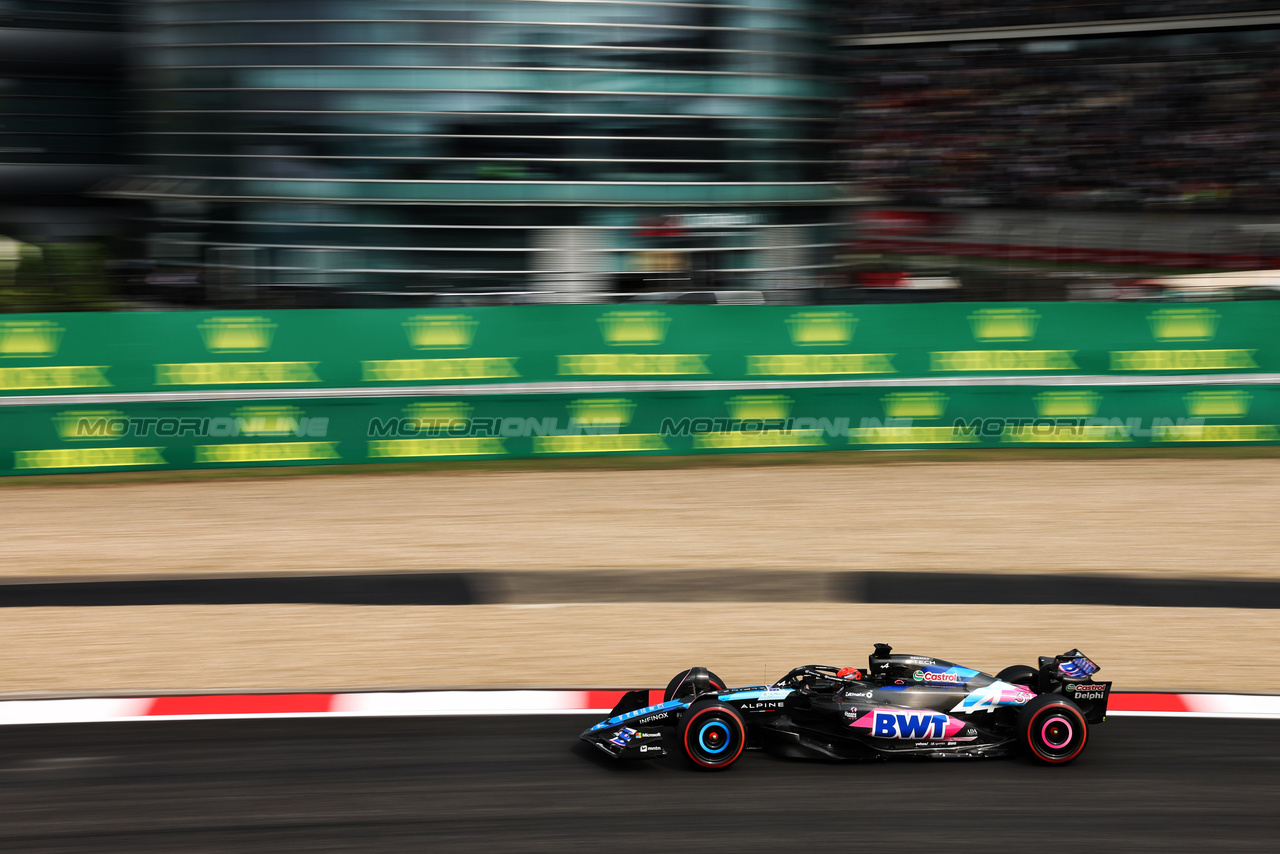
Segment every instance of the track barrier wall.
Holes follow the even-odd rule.
[[[26,474],[76,471],[370,463],[453,458],[489,459],[619,454],[688,454],[912,448],[1188,446],[1280,443],[1280,305],[1271,302],[1207,303],[1028,303],[821,307],[580,305],[423,310],[95,313],[3,316],[0,320],[0,474]]]

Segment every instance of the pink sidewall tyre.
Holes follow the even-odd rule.
[[[1020,744],[1024,752],[1034,760],[1043,764],[1058,765],[1069,763],[1078,757],[1088,741],[1088,724],[1078,707],[1068,699],[1055,695],[1042,695],[1033,699],[1022,710],[1018,723]]]

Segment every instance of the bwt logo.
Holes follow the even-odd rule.
[[[948,718],[945,714],[927,714],[915,712],[905,713],[896,713],[876,710],[873,721],[872,736],[880,738],[914,740],[945,738]]]

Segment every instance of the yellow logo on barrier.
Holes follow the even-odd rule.
[[[661,345],[665,340],[671,319],[661,311],[651,310],[608,311],[597,319],[604,342],[612,346]]]
[[[470,418],[474,408],[467,404],[461,402],[443,401],[432,401],[430,402],[416,402],[405,407],[404,413],[407,418],[430,422],[439,422],[465,420]]]
[[[746,355],[746,371],[747,375],[788,376],[834,374],[896,373],[892,360],[896,354],[888,353],[793,353],[795,354]]]
[[[1153,427],[1153,441],[1169,442],[1280,442],[1280,430],[1275,425],[1253,424],[1219,424],[1213,425],[1204,424],[1200,425],[1158,425]]]
[[[584,399],[571,402],[568,407],[571,417],[580,424],[598,428],[617,428],[630,423],[636,405],[633,401],[623,398],[607,398],[603,399]]]
[[[1194,350],[1169,349],[1161,350],[1111,351],[1110,368],[1115,371],[1174,371],[1197,370],[1251,370],[1259,367],[1253,357],[1257,350],[1249,349]]]
[[[698,450],[735,450],[804,447],[825,447],[826,443],[820,432],[812,430],[794,430],[790,431],[768,431],[752,432],[730,431],[701,434],[693,436],[693,447]]]
[[[706,365],[707,354],[633,353],[604,353],[600,354],[583,354],[561,355],[557,357],[558,373],[562,375],[599,376],[605,375],[634,376],[708,374],[712,371]]]
[[[770,420],[774,421],[788,418],[794,400],[784,395],[740,395],[729,399],[726,403],[732,418],[741,421]]]
[[[503,439],[494,437],[440,437],[430,438],[383,440],[369,441],[368,446],[368,455],[372,458],[407,458],[498,455],[507,454]]]
[[[59,412],[53,416],[52,420],[59,438],[66,441],[105,440],[118,440],[128,432],[128,422],[123,412],[114,410],[76,410]]]
[[[669,450],[661,435],[656,433],[606,433],[599,434],[564,435],[556,436],[534,436],[533,441],[533,452],[539,454],[615,453]]]
[[[20,450],[14,452],[15,469],[105,468],[112,467],[163,465],[168,462],[162,456],[163,447],[83,447],[40,450]]]
[[[10,320],[0,322],[0,358],[15,358],[50,357],[57,354],[65,329],[53,321]]]
[[[1034,338],[1040,317],[1038,313],[1029,308],[982,308],[968,315],[975,341],[1028,341]]]
[[[519,357],[469,357],[462,358],[407,359],[399,360],[368,360],[362,362],[362,380],[368,382],[417,382],[447,380],[464,380],[520,377],[514,365]]]
[[[949,398],[941,392],[931,391],[927,392],[895,392],[887,394],[882,398],[882,404],[887,417],[892,418],[932,419],[941,417],[945,411]]]
[[[24,390],[99,387],[108,387],[112,385],[106,377],[107,366],[46,366],[32,367],[0,368],[0,390]]]
[[[850,313],[841,311],[798,312],[789,317],[785,322],[794,346],[838,346],[848,344],[852,339],[858,319]]]
[[[852,445],[923,444],[955,444],[974,443],[979,441],[978,436],[971,434],[960,434],[951,426],[932,426],[891,424],[875,427],[851,428],[848,442]]]
[[[314,370],[318,362],[212,362],[196,363],[156,364],[156,385],[227,385],[313,383],[321,381]]]
[[[1147,317],[1154,338],[1161,341],[1203,341],[1212,340],[1215,336],[1220,315],[1212,309],[1196,307],[1170,307],[1157,309]]]
[[[1189,415],[1195,417],[1242,417],[1248,414],[1253,395],[1245,391],[1223,390],[1208,390],[1188,393],[1183,397]]]
[[[1099,392],[1088,390],[1066,390],[1062,391],[1044,391],[1033,398],[1039,416],[1046,418],[1078,418],[1095,416],[1099,408],[1102,397]]]
[[[966,351],[934,351],[930,353],[930,371],[1070,371],[1079,369],[1074,360],[1075,350],[970,350]]]
[[[199,445],[195,447],[195,462],[205,464],[311,461],[341,459],[336,450],[337,442],[280,442],[273,443]]]
[[[455,350],[471,348],[479,320],[467,315],[417,315],[404,322],[403,327],[411,347],[416,350]]]
[[[277,324],[265,317],[216,317],[208,319],[197,325],[207,350],[213,353],[256,353],[265,352],[270,349]]]

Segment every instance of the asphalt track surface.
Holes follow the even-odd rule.
[[[820,851],[859,852],[875,847],[904,851],[1275,851],[1280,833],[1280,721],[1146,718],[1114,718],[1096,729],[1082,758],[1066,768],[1042,768],[1017,760],[927,760],[881,764],[844,764],[785,760],[751,752],[727,773],[693,771],[679,755],[630,764],[611,761],[575,738],[593,717],[569,715],[536,718],[195,721],[10,728],[0,734],[0,850],[6,852],[203,852]]]

